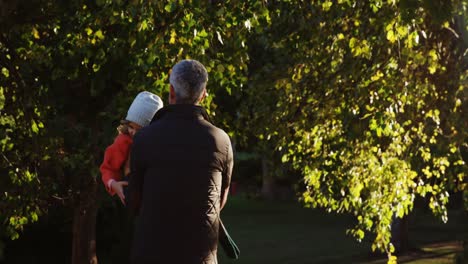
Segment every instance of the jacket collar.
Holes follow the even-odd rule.
[[[211,121],[206,111],[203,107],[197,105],[187,104],[171,104],[165,106],[156,113],[151,122],[151,123],[162,118],[164,116],[170,116],[186,118],[194,117],[197,118],[202,118],[208,121],[208,122],[212,122]]]

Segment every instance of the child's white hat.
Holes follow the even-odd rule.
[[[128,110],[125,120],[133,122],[143,127],[149,125],[154,115],[157,111],[163,107],[163,103],[160,97],[152,93],[147,91],[143,91],[138,94],[132,103]]]

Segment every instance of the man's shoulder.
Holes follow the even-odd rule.
[[[208,131],[215,137],[220,139],[225,140],[230,142],[230,138],[228,134],[222,129],[207,121],[207,126],[209,127]]]
[[[165,124],[163,121],[156,121],[158,122],[153,122],[151,123],[147,126],[142,128],[137,132],[133,138],[133,143],[138,142],[136,141],[146,140],[149,138],[155,138],[155,134],[157,134],[166,129]]]
[[[138,142],[142,140],[140,139],[147,137],[148,135],[148,129],[151,125],[141,128],[134,136],[133,139],[133,144],[137,143]]]

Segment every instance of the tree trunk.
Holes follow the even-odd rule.
[[[274,178],[271,172],[270,167],[271,169],[271,164],[269,160],[265,157],[263,157],[262,160],[262,187],[261,191],[262,197],[269,200],[273,200],[274,198],[274,187],[275,189],[274,182]]]
[[[85,190],[80,194],[78,203],[74,209],[73,224],[72,259],[71,264],[97,264],[95,231],[96,227],[97,207],[97,184],[94,179],[89,186],[89,190]]]
[[[392,239],[391,239],[397,253],[404,253],[408,251],[409,249],[409,245],[408,224],[408,216],[406,215],[402,218],[395,218],[393,219],[392,228]]]

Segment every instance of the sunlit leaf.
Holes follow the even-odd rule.
[[[40,39],[40,35],[37,29],[33,27],[32,29],[32,33],[35,39]]]
[[[3,75],[7,78],[9,77],[9,70],[7,68],[3,67],[1,71]]]

